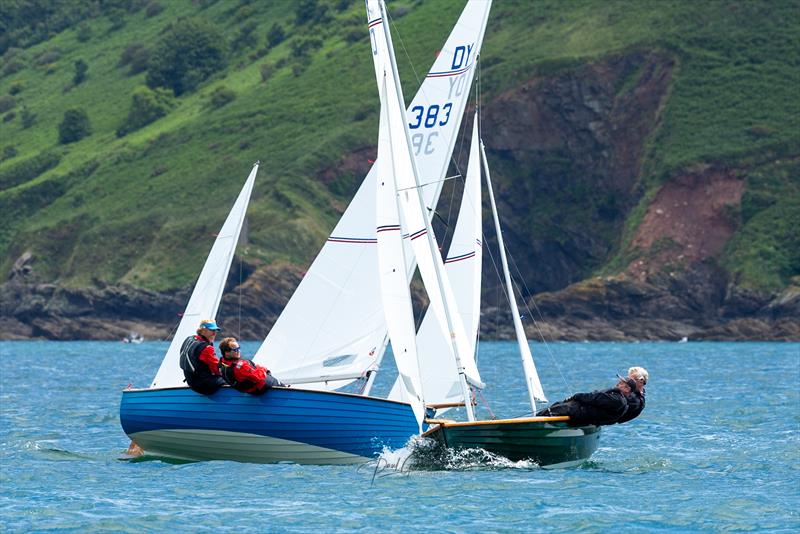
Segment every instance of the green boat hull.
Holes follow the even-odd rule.
[[[432,429],[425,436],[438,441],[442,446],[453,449],[475,449],[479,448],[514,461],[531,460],[543,467],[566,467],[578,465],[589,459],[598,447],[601,433],[600,426],[570,426],[568,422],[562,421],[553,422],[502,420],[497,422],[489,421],[480,421],[470,424],[466,423],[444,424]]]

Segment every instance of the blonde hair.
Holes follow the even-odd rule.
[[[628,373],[629,377],[634,378],[635,380],[643,382],[643,385],[647,383],[649,379],[649,374],[645,368],[636,366],[629,368]]]
[[[206,329],[202,326],[204,324],[216,322],[212,319],[204,319],[200,321],[200,324],[196,330],[196,332],[199,336],[201,331],[202,330]]]

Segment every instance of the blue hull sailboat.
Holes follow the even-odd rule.
[[[202,319],[216,316],[259,166],[255,165],[217,237],[158,372],[148,388],[123,391],[119,416],[124,432],[147,454],[190,460],[222,460],[329,464],[365,462],[387,448],[398,448],[426,429],[418,360],[403,349],[408,338],[408,321],[402,318],[409,302],[407,281],[416,269],[406,235],[400,238],[399,225],[385,224],[380,207],[387,198],[380,190],[386,180],[378,175],[389,168],[385,150],[379,149],[380,156],[253,359],[268,368],[291,388],[277,387],[258,397],[226,388],[206,397],[187,388],[179,364],[180,345]],[[469,0],[408,110],[408,116],[419,120],[407,121],[409,146],[414,146],[414,166],[430,183],[419,194],[425,205],[436,206],[463,117],[491,4],[489,0]],[[369,395],[390,339],[399,376],[389,400]],[[368,7],[368,28],[375,48],[375,32],[385,21]],[[405,275],[405,295],[386,273],[388,265],[397,265],[391,272]],[[359,381],[359,395],[335,391]],[[378,145],[386,147],[385,123]]]
[[[410,404],[359,395],[278,387],[261,396],[243,394],[230,388],[224,388],[210,396],[200,395],[186,388],[130,390],[124,392],[120,412],[123,429],[133,441],[150,454],[187,460],[229,460],[265,463],[286,461],[307,464],[343,464],[360,463],[381,453],[384,448],[395,449],[403,447],[411,436],[418,433],[418,425]]]

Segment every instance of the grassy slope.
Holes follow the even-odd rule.
[[[38,115],[37,125],[22,130],[19,118],[0,124],[0,146],[13,145],[20,155],[0,164],[0,172],[44,150],[62,151],[61,164],[26,183],[0,193],[4,229],[0,230],[0,271],[4,272],[25,249],[39,251],[37,269],[47,278],[73,284],[124,281],[160,289],[185,285],[197,274],[211,240],[254,160],[265,162],[250,212],[248,256],[308,262],[329,232],[346,197],[331,192],[352,190],[352,182],[327,189],[307,177],[336,163],[343,152],[375,144],[377,106],[366,38],[351,44],[343,38],[351,29],[363,29],[363,6],[359,1],[337,16],[337,23],[312,29],[324,42],[301,77],[292,76],[290,63],[261,83],[259,67],[290,55],[288,41],[253,62],[248,49],[235,55],[227,71],[184,98],[170,115],[120,140],[113,133],[127,114],[132,88],[143,83],[144,75],[129,77],[116,65],[123,48],[133,42],[152,42],[167,23],[180,15],[199,15],[214,21],[231,37],[242,23],[231,2],[217,2],[204,9],[186,1],[169,3],[164,13],[147,20],[141,12],[128,17],[126,27],[108,34],[109,22],[101,18],[90,21],[95,37],[81,44],[72,28],[26,51],[30,67],[0,80],[0,94],[6,94],[15,81],[25,86],[17,98]],[[743,230],[728,248],[724,262],[754,286],[775,286],[798,268],[796,259],[778,258],[794,234],[786,226],[798,207],[797,165],[770,166],[761,155],[797,154],[800,137],[800,107],[796,93],[799,63],[797,2],[535,2],[506,0],[495,4],[484,50],[483,83],[489,97],[531,76],[630,47],[659,48],[674,54],[680,63],[659,133],[650,141],[644,179],[651,192],[669,175],[700,160],[761,165],[761,176],[748,179],[751,198],[775,197],[780,203],[751,202],[743,208]],[[461,7],[457,2],[391,3],[390,11],[408,10],[395,24],[419,75],[426,71]],[[69,106],[88,110],[95,134],[73,145],[56,146],[56,126]],[[249,20],[258,22],[259,47],[273,21],[283,23],[291,40],[310,30],[294,27],[290,2],[260,5]],[[214,111],[207,104],[209,93],[220,84],[237,91],[237,100]],[[74,61],[82,57],[89,65],[88,80],[68,92]],[[32,60],[39,52],[57,47],[63,54],[54,67],[35,67]],[[407,96],[418,85],[402,50],[397,50]],[[748,235],[764,236],[771,248],[757,251]],[[635,212],[627,229],[634,229],[641,209]]]

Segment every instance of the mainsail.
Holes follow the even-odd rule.
[[[150,387],[155,388],[183,386],[184,375],[179,365],[180,347],[186,337],[194,333],[201,320],[215,318],[221,299],[243,223],[258,169],[259,164],[256,162],[227,218],[217,236],[194,288],[181,320],[159,369]]]
[[[376,226],[379,274],[384,313],[398,371],[398,400],[410,403],[420,425],[424,417],[424,408],[416,345],[416,336],[404,243],[397,200],[397,186],[395,178],[393,149],[396,145],[392,135],[392,126],[388,109],[392,104],[387,102],[386,79],[383,75],[381,91],[381,112],[377,168],[379,173],[376,200]]]
[[[376,170],[374,165],[254,358],[258,362],[266,365],[284,381],[322,389],[335,389],[357,378],[376,366],[385,345],[386,329],[379,284],[374,213]],[[480,50],[491,2],[484,0],[469,0],[407,112],[414,154],[421,181],[430,185],[424,188],[425,203],[430,210],[435,207],[456,139],[474,75],[474,65]],[[380,17],[370,18],[370,27],[383,23]],[[409,261],[409,272],[413,272],[416,263]]]
[[[455,228],[445,263],[445,268],[455,294],[457,308],[466,332],[470,358],[474,356],[480,317],[481,268],[482,254],[481,175],[479,139],[476,114],[474,121],[470,153],[462,200]],[[435,314],[429,311],[425,315],[417,336],[417,344],[420,354],[424,355],[420,362],[424,396],[427,404],[448,404],[458,402],[462,396],[455,362],[451,355],[448,340],[441,335],[441,327]],[[398,398],[397,384],[392,389],[391,398]]]

